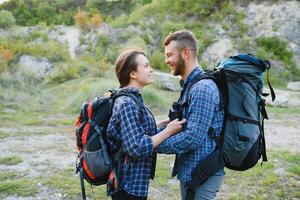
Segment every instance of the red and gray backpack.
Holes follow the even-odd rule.
[[[110,152],[106,139],[106,132],[112,112],[113,105],[117,97],[122,96],[129,96],[136,102],[139,107],[139,112],[140,114],[141,107],[136,97],[132,94],[121,91],[109,91],[112,93],[107,97],[97,97],[92,100],[84,102],[82,105],[80,113],[75,126],[75,135],[78,154],[76,164],[76,173],[80,172],[80,180],[83,199],[86,199],[84,183],[85,179],[89,184],[98,186],[99,185],[108,184],[109,187],[115,190],[119,189],[117,166],[119,159],[120,151],[114,154]]]

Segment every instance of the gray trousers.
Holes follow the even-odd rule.
[[[195,193],[194,200],[214,200],[216,197],[217,192],[220,190],[221,184],[222,183],[223,175],[213,175],[205,182],[199,186],[195,189]],[[180,184],[181,196],[182,200],[185,200],[186,196],[187,187],[186,183],[180,182]]]

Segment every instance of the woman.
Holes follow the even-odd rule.
[[[153,116],[147,107],[143,104],[143,100],[140,91],[146,86],[152,83],[152,69],[143,51],[135,50],[129,50],[124,52],[117,58],[115,66],[116,75],[120,84],[120,91],[132,94],[136,97],[138,103],[131,97],[125,96],[121,96],[116,99],[114,104],[112,116],[107,129],[108,135],[108,141],[112,150],[117,152],[121,147],[125,155],[121,157],[118,173],[118,182],[121,190],[113,191],[108,187],[108,193],[112,195],[113,200],[147,200],[148,189],[152,165],[153,155],[153,149],[164,140],[180,131],[185,120],[180,121],[176,120],[169,123],[164,121],[158,125],[158,129],[161,126],[167,126],[164,130],[157,134],[157,127]],[[138,110],[141,106],[141,111]]]

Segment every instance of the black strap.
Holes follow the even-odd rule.
[[[244,123],[248,123],[253,124],[260,126],[260,121],[255,120],[242,117],[237,116],[230,114],[228,114],[227,119],[236,121],[240,121]]]
[[[264,132],[264,119],[263,117],[262,124],[262,131],[261,129],[262,137],[262,160],[265,162],[267,162],[266,147],[265,139]]]
[[[103,134],[103,128],[98,126],[92,119],[89,119],[89,122],[93,128],[94,128],[97,133],[97,134],[95,134],[90,138],[88,142],[93,141],[91,139],[95,138],[98,134],[99,136],[99,139],[103,152],[105,163],[108,165],[110,162],[108,152],[107,153],[106,143],[104,142],[102,134]],[[85,145],[86,147],[88,143]]]
[[[86,200],[85,188],[83,174],[83,168],[81,168],[80,173],[80,177],[79,175],[80,179],[80,182],[81,186],[82,196],[83,200]]]
[[[132,99],[136,104],[138,107],[138,112],[139,120],[141,120],[142,114],[142,107],[140,102],[135,95],[132,94],[124,91],[120,91],[110,90],[111,94],[112,92],[112,97],[115,101],[116,99],[117,98],[121,96],[127,96],[131,98],[132,98]]]
[[[157,155],[158,154],[154,153],[153,152],[152,159],[150,174],[150,178],[153,180],[155,176],[156,164],[157,159]],[[155,119],[154,115],[153,114],[147,106],[145,106],[148,112],[152,115],[153,119]],[[156,123],[154,123],[155,127],[155,131],[157,131]]]
[[[150,178],[153,180],[155,176],[156,164],[157,159],[157,155],[155,152],[152,156],[152,161],[151,165]]]
[[[276,97],[274,90],[271,85],[269,79],[269,70],[267,70],[267,80],[269,88],[271,93],[271,94],[272,99],[273,103]]]
[[[261,113],[263,118],[265,119],[269,119],[265,106],[266,104],[265,105],[265,100],[261,99],[259,105],[259,110]]]
[[[195,191],[194,187],[190,184],[187,184],[186,188],[187,186],[186,193],[186,199],[184,200],[194,200]]]

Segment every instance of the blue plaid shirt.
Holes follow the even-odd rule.
[[[216,134],[220,134],[222,128],[224,111],[219,106],[220,101],[219,92],[217,87],[213,80],[207,79],[202,80],[196,83],[191,87],[192,80],[197,76],[203,73],[203,71],[200,67],[196,67],[182,84],[181,92],[183,90],[183,103],[186,99],[189,105],[183,109],[183,117],[187,119],[187,123],[183,131],[169,138],[159,145],[155,150],[160,153],[172,154],[177,153],[177,158],[176,165],[173,170],[173,175],[179,174],[177,178],[181,181],[185,183],[191,180],[191,171],[215,149],[215,143],[208,134],[208,131],[210,127],[214,128]],[[222,175],[224,174],[224,170],[218,170],[216,174]],[[191,88],[189,95],[187,98],[187,91]]]
[[[108,135],[107,139],[109,144],[114,152],[122,147],[125,154],[129,155],[131,159],[127,160],[126,165],[121,165],[119,176],[119,181],[121,184],[121,188],[131,195],[140,196],[147,196],[150,177],[153,149],[153,143],[151,137],[156,134],[156,128],[155,119],[143,102],[142,97],[137,89],[133,88],[124,88],[122,90],[135,95],[142,106],[142,112],[138,114],[138,104],[130,97],[124,96],[118,97],[115,101],[112,114],[107,131]],[[121,163],[124,163],[125,158],[122,158]],[[108,190],[108,194],[112,194],[112,191]]]

